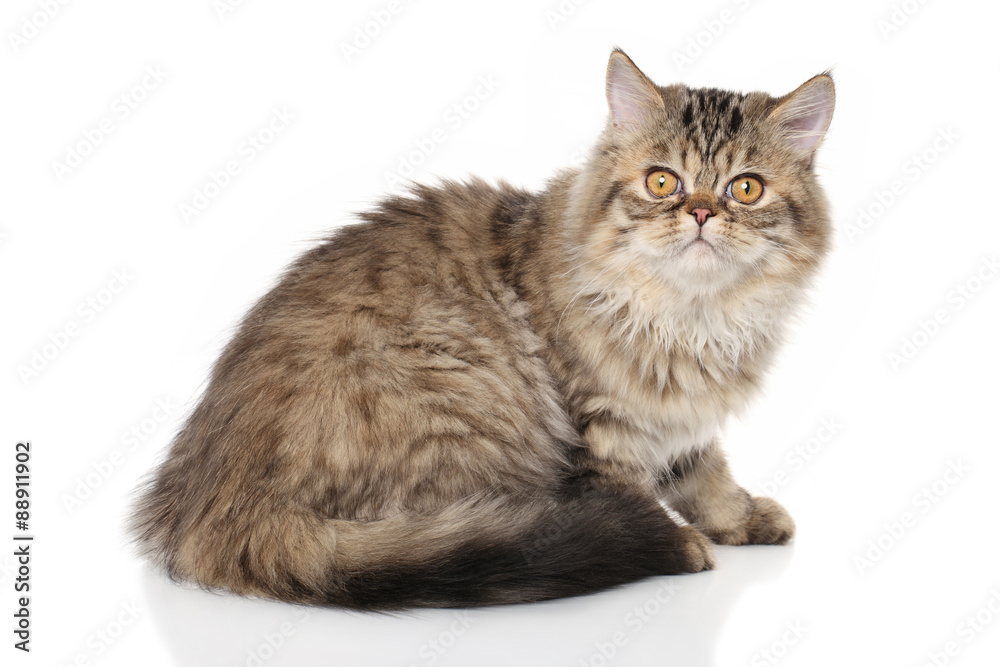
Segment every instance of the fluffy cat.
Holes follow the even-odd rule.
[[[249,313],[214,368],[209,386],[139,498],[131,526],[140,544],[171,576],[212,588],[300,603],[370,609],[493,605],[577,595],[656,575],[696,572],[714,567],[712,544],[784,544],[794,533],[793,520],[775,500],[752,496],[734,481],[716,438],[722,424],[756,393],[784,330],[829,244],[827,203],[812,169],[813,155],[831,120],[835,90],[828,74],[816,76],[785,97],[654,85],[623,52],[615,50],[606,73],[610,120],[584,167],[559,173],[540,193],[475,180],[423,186],[392,196],[297,261]],[[674,523],[660,501],[674,508],[688,524]]]

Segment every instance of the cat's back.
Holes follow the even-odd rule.
[[[494,186],[476,178],[466,183],[447,181],[436,187],[417,185],[406,195],[389,197],[359,216],[362,221],[340,228],[332,237],[300,258],[246,316],[240,330],[220,360],[217,375],[225,375],[233,365],[261,369],[260,361],[277,361],[281,371],[329,371],[329,364],[369,364],[385,366],[388,359],[403,371],[409,366],[396,356],[433,355],[426,362],[482,364],[489,356],[508,360],[525,354],[534,355],[540,343],[528,324],[528,309],[504,276],[504,252],[510,229],[533,202],[532,194],[502,183]]]
[[[371,518],[398,511],[397,498],[410,507],[431,507],[503,483],[537,488],[551,483],[564,455],[555,444],[576,438],[540,352],[543,344],[530,325],[528,308],[504,278],[498,258],[499,225],[515,224],[513,207],[528,205],[531,196],[519,190],[477,182],[417,188],[413,196],[389,198],[298,260],[249,313],[214,370],[212,382],[182,441],[199,451],[215,450],[219,458],[246,461],[249,450],[261,450],[251,460],[272,461],[261,468],[260,477],[283,468],[326,515]],[[323,495],[331,484],[337,489],[336,497]],[[314,468],[328,471],[323,477],[310,473]],[[247,415],[245,422],[225,415]],[[381,486],[400,489],[387,494]]]
[[[494,186],[478,178],[465,182],[446,181],[437,186],[416,185],[406,194],[391,196],[359,215],[360,222],[342,227],[331,238],[299,259],[262,304],[272,316],[282,306],[289,312],[315,306],[325,312],[359,310],[363,312],[379,306],[395,310],[420,304],[432,293],[466,293],[471,296],[491,298],[503,282],[501,257],[509,230],[534,202],[534,195],[503,183]]]

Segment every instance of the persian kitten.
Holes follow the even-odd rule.
[[[713,544],[785,544],[795,525],[778,502],[751,495],[734,481],[716,438],[722,424],[757,392],[788,321],[827,250],[830,232],[826,201],[812,168],[814,153],[831,120],[835,89],[829,75],[818,75],[783,97],[653,84],[622,51],[614,51],[607,69],[608,123],[584,167],[558,173],[540,193],[478,180],[424,186],[389,197],[293,264],[278,284],[252,309],[214,367],[209,386],[142,492],[131,525],[139,543],[172,576],[213,588],[301,603],[372,609],[492,605],[577,595],[656,575],[696,572],[713,567]],[[687,525],[672,521],[661,502],[675,508]]]

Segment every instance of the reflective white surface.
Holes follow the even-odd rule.
[[[732,610],[747,596],[767,595],[761,590],[787,569],[794,556],[794,548],[753,547],[744,549],[720,548],[720,569],[711,573],[651,580],[599,595],[526,606],[471,610],[434,610],[385,615],[298,608],[273,603],[238,599],[175,586],[156,576],[141,576],[142,593],[159,637],[179,665],[253,664],[253,658],[264,658],[268,665],[299,665],[318,660],[327,664],[389,665],[468,664],[599,664],[603,655],[630,664],[662,664],[663,657],[684,658],[684,664],[709,664],[722,655],[722,640],[731,621]],[[785,619],[776,619],[775,631],[780,633]]]

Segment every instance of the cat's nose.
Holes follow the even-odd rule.
[[[694,208],[689,212],[694,215],[699,226],[703,226],[707,221],[708,218],[715,214],[710,209],[704,208]]]

